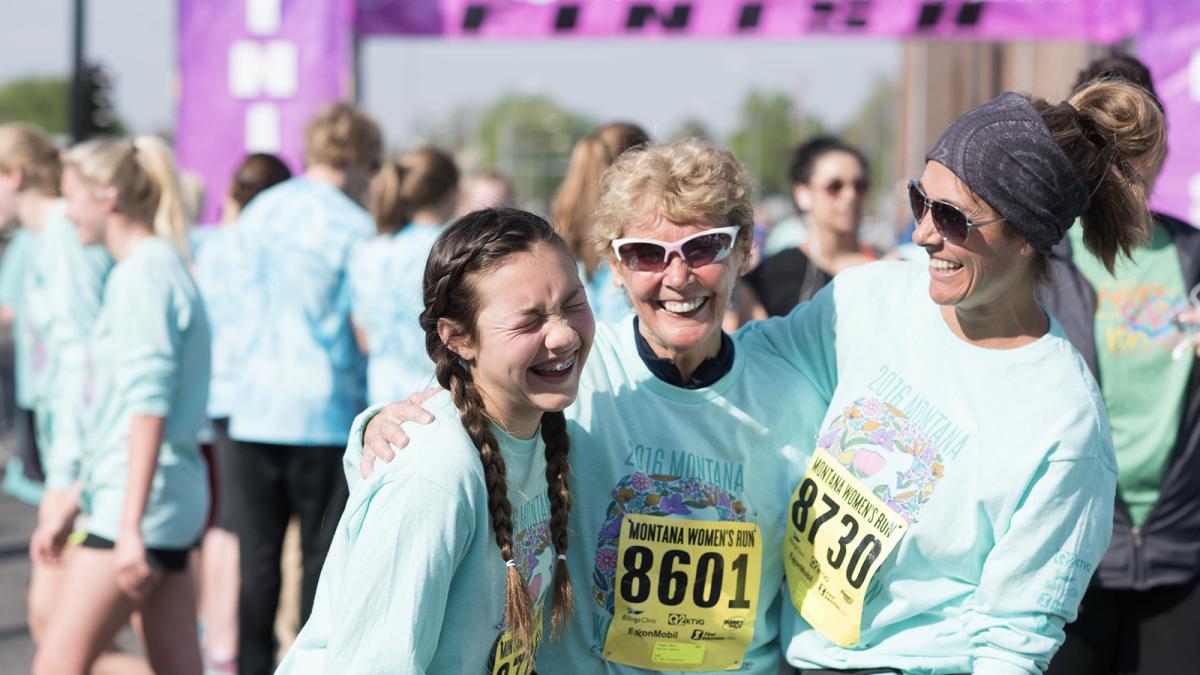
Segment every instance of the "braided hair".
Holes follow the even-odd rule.
[[[450,225],[437,239],[426,264],[423,286],[424,309],[419,320],[426,336],[426,350],[435,365],[437,383],[450,392],[465,430],[479,451],[488,493],[488,508],[496,543],[507,568],[505,599],[505,622],[520,649],[529,649],[534,631],[532,605],[527,583],[514,564],[514,540],[512,507],[507,495],[506,466],[481,395],[468,365],[443,342],[438,333],[439,319],[449,319],[473,333],[480,307],[476,283],[480,275],[501,266],[507,258],[545,243],[556,247],[569,256],[565,243],[545,220],[528,212],[504,207],[471,212]],[[552,585],[552,634],[557,636],[573,605],[572,586],[564,560],[568,547],[568,522],[572,499],[567,486],[569,441],[563,412],[546,412],[541,419],[541,434],[545,445],[546,475],[551,512],[550,525],[552,542],[559,557],[554,566]]]

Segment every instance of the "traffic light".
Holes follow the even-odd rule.
[[[97,136],[110,135],[116,133],[117,122],[113,104],[113,80],[105,68],[99,65],[93,64],[85,67],[82,80],[82,85],[78,103],[81,126],[80,131],[81,140]]]

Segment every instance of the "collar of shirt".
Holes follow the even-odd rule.
[[[731,370],[734,362],[734,345],[730,336],[722,331],[720,350],[716,356],[706,358],[694,371],[688,381],[684,382],[681,374],[672,359],[658,357],[640,332],[638,318],[634,316],[634,333],[638,354],[646,366],[656,378],[670,385],[687,389],[696,389],[710,386]]]

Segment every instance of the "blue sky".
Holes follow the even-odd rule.
[[[687,117],[702,119],[713,132],[724,135],[735,125],[739,101],[752,88],[788,91],[800,105],[836,127],[845,122],[857,109],[876,75],[896,76],[901,62],[900,42],[878,39],[737,41],[618,41],[454,42],[374,38],[363,45],[362,103],[382,121],[392,146],[409,145],[418,122],[435,119],[458,106],[485,103],[506,91],[546,94],[565,105],[597,119],[625,118],[641,123],[657,137],[668,133]],[[90,0],[87,53],[115,73],[118,110],[137,132],[170,129],[174,114],[175,11],[172,0]],[[66,74],[70,53],[70,0],[26,0],[7,4],[0,28],[0,82],[30,74]]]

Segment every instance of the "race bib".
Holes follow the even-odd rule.
[[[792,602],[804,619],[826,637],[840,646],[850,647],[858,644],[866,592],[871,580],[902,538],[907,528],[906,520],[869,492],[833,457],[824,448],[818,448],[800,484],[790,500],[788,533],[784,545],[786,579]]]
[[[630,513],[622,519],[614,583],[615,594],[614,615],[603,647],[605,660],[651,670],[690,671],[739,670],[753,635],[759,592],[762,551],[759,527],[752,523],[717,521],[695,521]]]
[[[528,652],[518,650],[512,633],[506,630],[497,640],[493,656],[492,675],[530,675],[534,673],[535,656],[543,635],[543,609],[544,603],[539,603],[534,609],[532,618],[533,622],[532,641]]]

